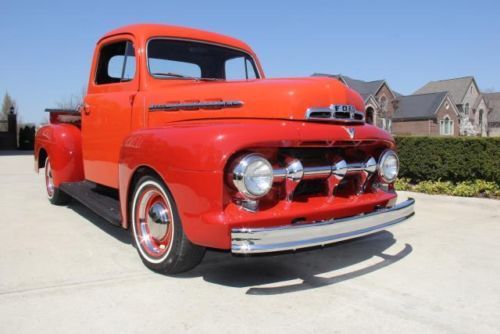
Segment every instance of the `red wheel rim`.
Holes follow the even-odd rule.
[[[153,183],[149,184],[145,183],[139,190],[135,200],[134,227],[136,240],[144,255],[155,260],[160,259],[166,256],[170,250],[173,237],[173,221],[171,205],[164,192]]]

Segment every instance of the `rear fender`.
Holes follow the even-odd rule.
[[[35,137],[35,148],[34,152],[35,158],[35,168],[37,172],[39,167],[44,166],[45,162],[40,160],[42,149],[50,157],[54,183],[56,187],[65,182],[78,182],[84,180],[81,132],[77,126],[69,124],[53,124],[42,127],[38,130]]]

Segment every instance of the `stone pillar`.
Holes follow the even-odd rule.
[[[10,111],[8,117],[8,123],[9,143],[10,149],[17,149],[17,116],[14,109],[14,106],[11,106]]]

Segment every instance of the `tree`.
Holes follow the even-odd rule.
[[[392,116],[389,112],[388,107],[388,100],[386,96],[383,96],[377,99],[378,104],[379,102],[379,107],[378,116],[381,123],[380,125],[382,129],[387,130],[385,131],[391,132],[392,124]]]
[[[11,107],[14,106],[14,110],[18,109],[17,108],[15,100],[6,92],[3,99],[1,111],[0,118],[7,119],[10,112]]]
[[[50,123],[50,119],[49,116],[45,115],[41,118],[40,125],[45,125]]]
[[[72,94],[68,97],[62,99],[56,102],[56,107],[59,109],[78,109],[83,103],[84,98],[86,94],[86,89],[84,86],[78,94]]]
[[[477,131],[475,129],[468,116],[461,114],[460,115],[460,134],[464,136],[473,136],[477,135]]]

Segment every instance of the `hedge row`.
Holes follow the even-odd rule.
[[[395,186],[397,190],[420,192],[430,194],[439,194],[466,197],[477,197],[496,198],[500,199],[500,184],[490,181],[479,180],[459,182],[455,184],[449,181],[423,181],[416,184],[410,183],[408,179],[402,178],[397,179]]]
[[[500,137],[494,138],[460,137],[402,137],[396,137],[401,168],[399,176],[410,180],[415,183],[427,180],[436,181],[440,180],[445,181],[457,182],[475,180],[480,179],[500,183]]]
[[[20,128],[19,131],[19,149],[22,150],[33,150],[34,148],[34,140],[36,131],[35,126],[30,126],[26,125],[26,126]]]

